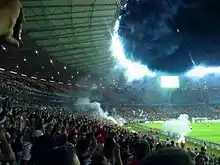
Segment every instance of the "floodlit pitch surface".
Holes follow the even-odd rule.
[[[192,129],[192,131],[188,136],[201,140],[212,142],[220,144],[220,122],[213,122],[211,123],[191,123]],[[143,127],[143,129],[147,127],[154,128],[163,129],[163,124],[153,123],[142,123],[137,125]]]

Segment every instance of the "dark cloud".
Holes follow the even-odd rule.
[[[220,62],[220,57],[219,53],[220,45],[220,0],[138,0],[140,1],[132,0],[128,0],[125,6],[120,12],[121,18],[119,29],[119,33],[124,43],[126,51],[131,53],[136,60],[140,60],[151,68],[171,72],[177,71],[182,72],[193,66],[192,59],[198,64],[203,63],[209,65],[218,65]],[[128,53],[127,57],[130,57]]]

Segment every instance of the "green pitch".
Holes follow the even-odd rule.
[[[192,128],[192,132],[187,136],[193,137],[197,139],[207,141],[216,143],[220,144],[220,122],[217,123],[215,122],[211,123],[191,123]],[[143,123],[139,124],[134,124],[137,125],[140,127],[143,127],[143,130],[145,126],[146,127],[154,128],[163,129],[163,124],[151,123]]]

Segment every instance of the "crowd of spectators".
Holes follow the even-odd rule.
[[[94,118],[85,112],[76,112],[71,109],[45,105],[37,105],[35,108],[31,107],[25,107],[20,105],[26,101],[21,98],[21,99],[10,103],[12,104],[16,104],[16,106],[11,106],[11,113],[5,122],[1,124],[0,139],[2,145],[1,148],[1,155],[0,160],[4,163],[27,165],[58,165],[62,164],[67,165],[107,165],[111,164],[116,165],[127,165],[156,164],[160,165],[169,164],[190,165],[195,163],[199,165],[208,164],[220,164],[219,157],[214,155],[210,155],[206,152],[204,147],[193,150],[188,148],[183,144],[179,144],[169,140],[165,141],[161,140],[155,133],[147,134],[135,133],[124,129],[107,121]],[[156,116],[164,113],[161,108],[159,113],[151,109],[151,111],[146,111],[145,114]],[[131,110],[126,112],[133,112]],[[26,104],[30,104],[28,101]]]
[[[194,164],[203,165],[207,164],[216,165],[220,165],[219,155],[211,155],[207,153],[204,147],[199,148],[195,146],[196,150],[188,148],[182,143],[176,143],[170,139],[164,140],[160,139],[158,135],[154,133],[144,134],[130,131],[109,122],[103,119],[92,117],[89,113],[85,112],[75,111],[71,108],[49,102],[33,99],[43,97],[42,92],[46,93],[48,91],[42,91],[33,87],[15,80],[7,82],[0,79],[0,88],[4,91],[2,95],[7,95],[12,90],[14,94],[11,98],[7,107],[9,112],[5,121],[0,124],[0,148],[1,150],[0,159],[3,164],[34,165],[118,165],[168,165],[190,165]],[[168,113],[165,107],[159,107],[141,108],[137,110],[133,107],[127,108],[117,108],[117,113],[124,118],[129,120],[133,117],[137,117],[141,114],[152,120],[164,120],[167,118],[175,118],[181,113],[185,113],[197,117],[205,115],[213,117],[215,113],[200,111],[201,107],[197,106],[186,107],[170,108]],[[53,95],[46,94],[48,100],[55,97],[60,100],[67,99],[53,92]],[[27,98],[22,96],[29,95],[35,96]]]
[[[208,156],[208,155],[203,147],[194,151],[184,146],[184,144],[179,144],[172,141],[162,141],[157,135],[151,134],[143,134],[131,132],[108,122],[104,120],[97,120],[86,113],[70,111],[70,109],[65,109],[56,107],[40,109],[26,108],[19,108],[14,107],[11,114],[3,124],[1,124],[0,134],[1,148],[1,154],[0,159],[2,162],[15,163],[23,165],[81,165],[107,165],[111,164],[118,165],[135,165],[139,164],[156,165],[169,165],[190,165],[195,163],[199,165],[206,164],[220,164],[219,157],[215,156],[216,155]]]
[[[203,165],[207,164],[214,165],[220,165],[220,159],[219,155],[211,155],[207,153],[205,148],[203,147],[192,150],[186,147],[184,143],[176,143],[169,139],[165,140],[161,140],[158,135],[151,132],[144,134],[131,131],[103,119],[93,117],[87,112],[75,111],[60,105],[50,105],[54,102],[59,102],[63,100],[69,102],[73,101],[66,90],[61,88],[43,83],[39,83],[26,77],[24,79],[16,76],[1,73],[0,84],[2,98],[2,109],[0,106],[0,160],[2,164],[33,165],[194,165]],[[195,98],[188,94],[193,91],[186,88],[178,90],[167,97],[171,92],[156,90],[151,91],[141,88],[137,93],[136,89],[126,89],[113,88],[114,92],[119,95],[114,96],[108,88],[105,95],[111,98],[120,98],[120,95],[126,96],[126,90],[131,94],[122,102],[136,104],[140,102],[152,104],[165,103],[178,104],[183,103],[209,103],[207,98],[210,94],[207,89],[199,86]],[[175,118],[181,113],[186,113],[192,116],[198,117],[209,116],[209,117],[220,116],[210,112],[201,111],[198,107],[190,106],[173,111],[168,111],[158,106],[157,108],[148,108],[148,110],[141,110],[137,112],[133,112],[134,108],[130,111],[118,110],[119,114],[128,120],[140,113],[142,114],[138,116],[146,116],[151,120],[165,120],[168,118]],[[149,94],[154,92],[154,97]],[[154,83],[150,84],[152,89]]]
[[[0,71],[1,76],[0,79],[0,87],[3,87],[8,89],[9,91],[14,92],[25,93],[23,94],[33,93],[36,95],[46,95],[53,96],[53,95],[61,97],[68,97],[69,95],[68,96],[69,91],[67,90],[63,90],[65,89],[55,83],[51,83],[42,81],[20,76],[19,75],[15,75],[5,72]]]
[[[163,105],[167,104],[178,105],[186,105],[207,104],[216,104],[220,102],[220,92],[218,84],[219,80],[219,77],[212,77],[207,76],[202,79],[195,81],[193,79],[189,79],[185,77],[180,78],[181,84],[180,88],[169,90],[171,89],[161,88],[158,78],[159,77],[136,82],[132,82],[132,85],[125,84],[119,85],[109,86],[102,89],[105,97],[113,103],[134,104],[132,105],[139,104],[154,105],[158,105],[162,104]],[[117,100],[113,98],[121,98]]]
[[[149,121],[165,121],[169,119],[178,118],[181,114],[185,114],[189,115],[190,118],[203,118],[205,117],[211,120],[219,120],[220,118],[220,113],[214,109],[213,110],[213,106],[217,106],[215,105],[209,105],[205,108],[201,108],[201,105],[197,104],[199,105],[191,105],[180,107],[182,106],[176,107],[163,107],[159,106],[149,107],[140,106],[126,107],[121,107],[117,109],[118,116],[119,115],[121,116],[127,121],[141,118],[145,118]],[[210,108],[211,106],[212,108],[212,110],[210,110]]]
[[[51,104],[55,103],[58,104],[62,103],[62,102],[67,104],[72,102],[73,98],[71,97],[67,91],[60,90],[52,84],[44,84],[44,82],[40,82],[35,80],[27,79],[24,78],[20,76],[9,74],[4,73],[0,73],[1,75],[0,79],[0,83],[1,95],[5,95],[9,96],[15,100],[20,100],[20,98],[25,98],[25,100],[29,102],[33,102],[36,104],[47,103]]]

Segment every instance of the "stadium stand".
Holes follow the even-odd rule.
[[[167,18],[170,26],[175,27],[179,22],[174,19],[170,20],[168,16],[174,11],[173,4],[178,6],[177,2],[169,2],[172,7],[171,13],[162,10],[161,6],[166,6],[168,3],[155,0],[145,2],[136,0],[120,1],[109,0],[107,4],[102,0],[88,0],[64,1],[53,0],[49,1],[43,0],[38,1],[0,0],[0,137],[0,164],[5,165],[220,165],[219,122],[220,124],[220,90],[219,85],[220,77],[213,74],[196,79],[182,74],[175,76],[168,76],[177,82],[174,87],[171,80],[168,85],[169,89],[162,86],[160,80],[167,77],[161,73],[154,76],[147,76],[145,71],[136,64],[134,68],[120,68],[116,75],[112,70],[116,65],[109,47],[113,45],[110,41],[114,38],[113,22],[117,22],[119,17],[122,21],[119,25],[119,31],[123,37],[128,38],[131,45],[127,46],[130,51],[134,51],[143,40],[143,35],[139,33],[143,27],[137,27],[130,23],[134,22],[156,28],[146,35],[151,38],[143,45],[151,45],[152,50],[148,47],[144,50],[150,54],[159,54],[158,44],[154,43],[165,40],[165,47],[170,47],[168,41],[159,34],[166,34],[167,30],[151,25],[152,18],[147,18],[151,21],[138,22],[144,14],[139,11],[146,12],[152,11],[158,13],[157,20],[161,20],[159,13],[163,13],[163,19]],[[171,120],[176,120],[182,115],[187,115],[187,127],[190,127],[190,133],[183,134],[163,129],[164,123]],[[197,136],[187,136],[196,129],[194,125],[200,123],[208,139],[197,138],[199,130]],[[190,4],[189,9],[199,5],[184,0],[181,6],[183,11]],[[177,41],[182,34],[175,37],[182,29],[174,29],[175,35],[169,35],[170,39]],[[130,79],[133,75],[128,72],[136,68],[136,79]],[[163,54],[175,54],[161,46]],[[151,66],[158,68],[158,63],[152,60]],[[145,78],[141,77],[136,81],[139,73],[144,73]],[[173,124],[172,126],[181,131],[182,127]],[[120,55],[124,52],[118,47],[117,51]],[[177,44],[185,47],[183,40]],[[194,52],[196,42],[191,42]],[[139,42],[134,44],[135,38],[139,38]],[[174,63],[169,55],[168,61]],[[193,38],[192,34],[184,39]],[[176,68],[181,60],[175,63]],[[136,18],[132,22],[131,15]],[[207,36],[206,44],[210,44]],[[133,62],[127,62],[130,66]],[[137,54],[141,55],[138,49]],[[213,134],[214,126],[216,129]]]

